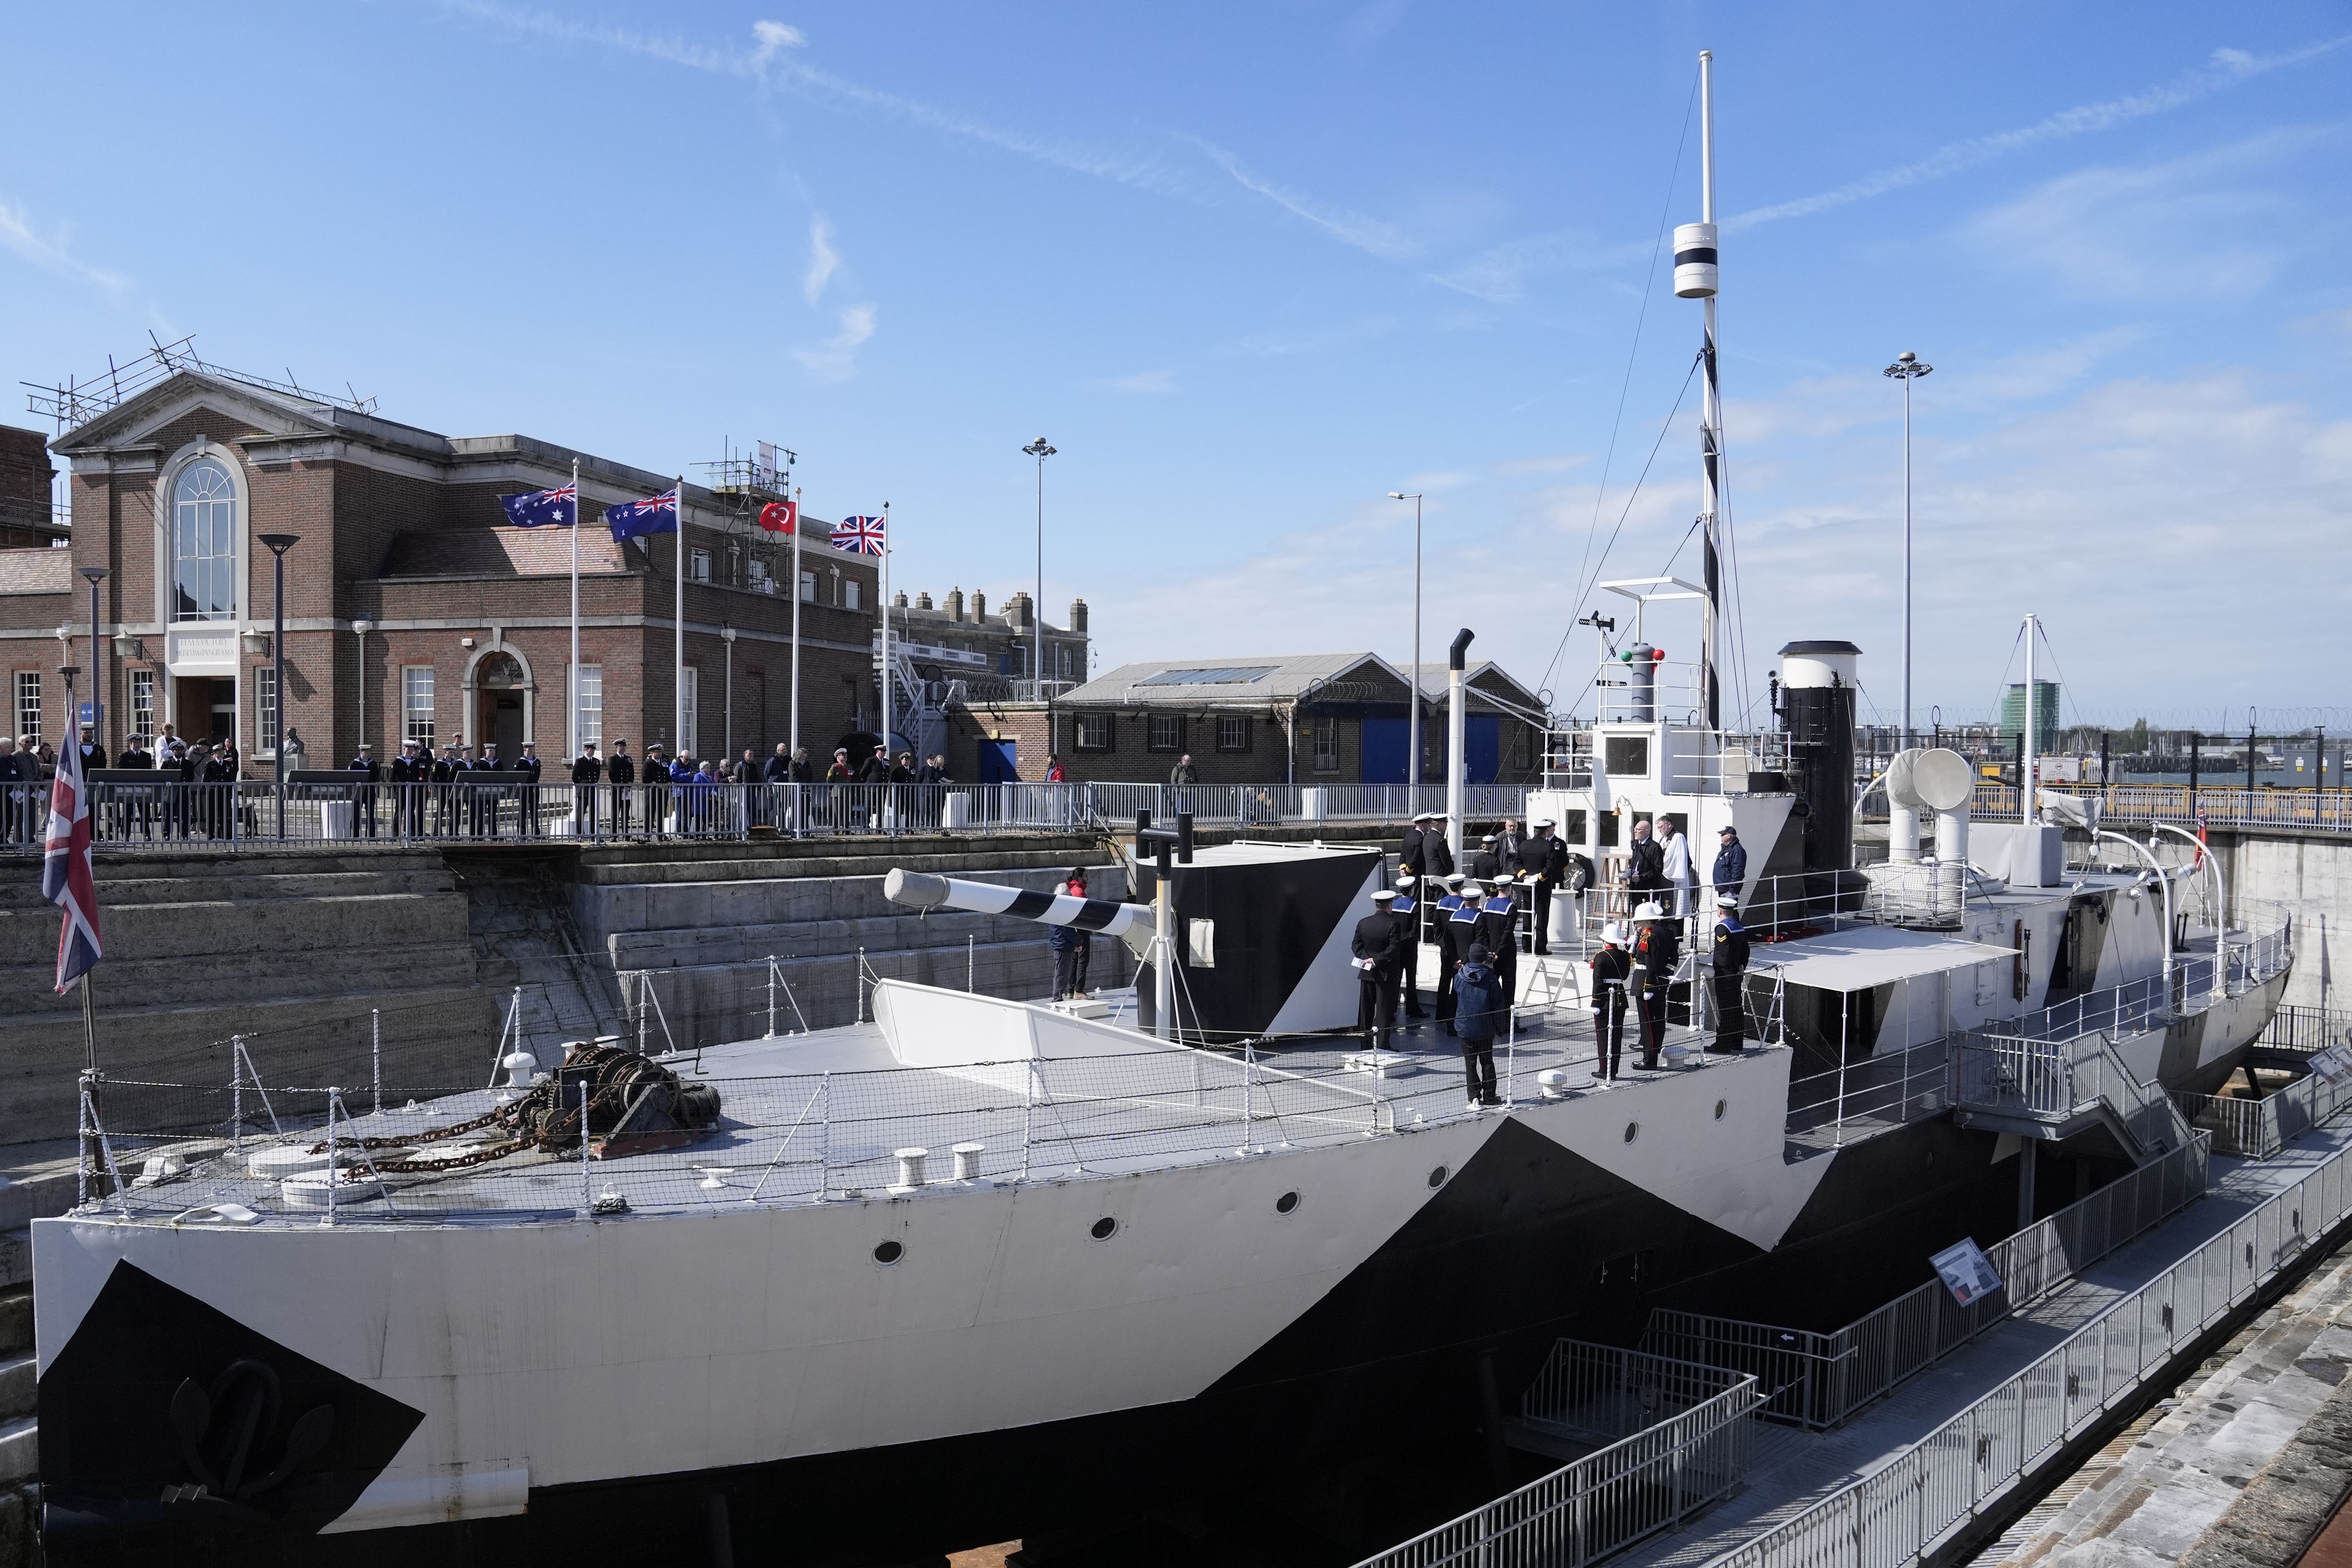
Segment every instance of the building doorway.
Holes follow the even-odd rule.
[[[220,742],[231,740],[236,735],[236,682],[233,677],[180,676],[172,680],[173,721],[181,738],[192,743],[202,741]]]
[[[496,744],[499,762],[509,764],[519,756],[525,737],[524,679],[520,665],[511,656],[500,652],[482,660],[477,679],[475,738],[477,745]]]

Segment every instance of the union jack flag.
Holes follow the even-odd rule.
[[[56,979],[56,991],[63,994],[75,981],[95,966],[102,953],[92,862],[92,823],[79,747],[69,742],[59,749],[47,829],[42,884],[44,896],[63,910]]]
[[[572,526],[577,522],[577,492],[573,486],[568,484],[555,489],[499,497],[502,507],[513,524],[524,528],[551,525]]]
[[[853,516],[842,520],[834,525],[831,538],[832,547],[840,550],[874,555],[884,554],[887,543],[887,516]]]
[[[2201,805],[2196,809],[2197,837],[2200,845],[2192,868],[2200,869],[2205,852],[2205,847],[2209,842],[2207,835],[2208,826],[2206,811]]]

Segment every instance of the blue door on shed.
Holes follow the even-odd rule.
[[[982,740],[979,742],[980,784],[992,784],[1017,782],[1017,740]]]
[[[1465,749],[1468,784],[1493,784],[1496,780],[1499,769],[1499,717],[1495,715],[1465,715]]]
[[[1366,784],[1405,784],[1409,739],[1408,721],[1403,718],[1365,718],[1360,721],[1360,781]]]

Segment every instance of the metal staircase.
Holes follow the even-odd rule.
[[[968,685],[963,679],[946,678],[940,667],[917,659],[900,647],[893,647],[888,665],[892,700],[893,735],[888,738],[893,750],[910,751],[918,760],[946,752],[950,709],[965,703]],[[875,659],[878,668],[883,660],[877,646]]]
[[[2037,1039],[1965,1030],[1956,1037],[1950,1060],[1954,1120],[1962,1125],[2054,1143],[2096,1130],[2105,1130],[2126,1155],[2140,1165],[2187,1144],[2193,1133],[2162,1087],[2143,1084],[2116,1053],[2107,1034],[2094,1032],[2067,1040]]]

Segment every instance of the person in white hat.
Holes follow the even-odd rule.
[[[1613,921],[1603,927],[1601,934],[1603,946],[1589,959],[1591,974],[1590,995],[1596,1047],[1596,1075],[1606,1080],[1615,1080],[1619,1077],[1632,963],[1623,945],[1624,931]]]
[[[1419,1021],[1427,1017],[1419,1000],[1417,985],[1418,958],[1427,905],[1415,895],[1420,879],[1410,873],[1400,876],[1390,910],[1399,929],[1402,947],[1399,978],[1406,1019]]]
[[[1358,1029],[1371,1050],[1385,1050],[1395,1026],[1396,1001],[1404,936],[1391,910],[1396,896],[1392,889],[1383,889],[1372,892],[1373,911],[1360,921],[1351,938],[1351,953],[1360,975]]]
[[[1570,864],[1567,845],[1556,836],[1554,819],[1545,817],[1537,819],[1524,853],[1528,871],[1536,883],[1531,896],[1534,907],[1533,951],[1538,956],[1548,954],[1552,896],[1564,879]]]
[[[1633,964],[1639,976],[1643,1069],[1656,1070],[1664,1042],[1669,991],[1679,959],[1678,924],[1657,901],[1645,901],[1633,911],[1639,929],[1632,951]]]
[[[1453,872],[1454,861],[1444,829],[1448,819],[1441,814],[1423,811],[1415,816],[1403,836],[1400,858],[1400,867],[1418,877],[1442,878]]]
[[[1717,1013],[1716,1035],[1707,1048],[1710,1054],[1738,1054],[1744,1047],[1746,1016],[1744,1002],[1744,976],[1750,956],[1750,938],[1738,917],[1738,897],[1726,892],[1716,899],[1717,917],[1713,932],[1712,962]]]
[[[1455,999],[1451,979],[1467,946],[1468,923],[1457,923],[1465,905],[1463,891],[1466,879],[1457,871],[1443,878],[1444,896],[1423,906],[1429,921],[1428,930],[1438,949],[1438,960],[1435,1017],[1443,1034],[1454,1036]]]

